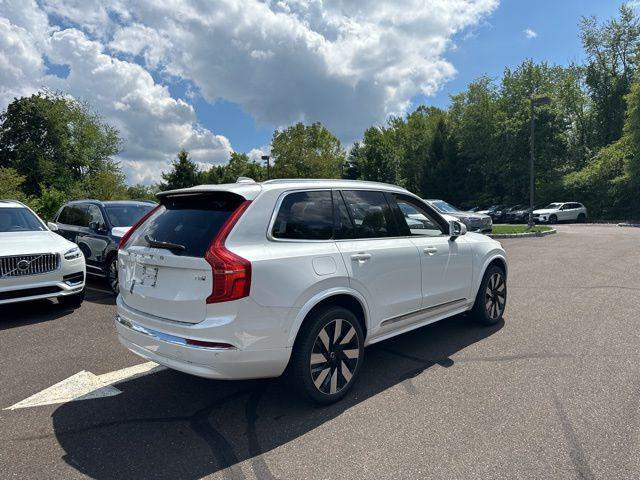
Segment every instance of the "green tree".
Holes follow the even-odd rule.
[[[83,181],[82,186],[86,197],[90,198],[94,198],[102,200],[120,200],[129,198],[128,191],[125,182],[125,176],[120,170],[118,165],[111,170],[106,170],[94,173]]]
[[[11,199],[20,200],[24,198],[21,188],[24,182],[26,177],[19,174],[16,170],[12,168],[0,167],[0,199]]]
[[[398,183],[398,169],[399,159],[401,155],[401,145],[399,145],[393,135],[391,130],[380,127],[370,127],[365,131],[363,140],[360,146],[361,152],[359,152],[361,159],[359,167],[362,179],[390,183]]]
[[[163,172],[161,176],[163,180],[159,186],[161,191],[190,187],[202,183],[203,179],[203,174],[195,163],[191,160],[188,152],[182,149],[177,155],[176,159],[172,164],[170,172]]]
[[[582,17],[580,25],[580,35],[587,58],[586,73],[586,80],[594,106],[594,119],[595,123],[594,146],[599,147],[607,145],[621,137],[624,122],[626,105],[625,97],[629,92],[637,66],[637,56],[640,45],[640,22],[632,6],[623,4],[619,11],[619,17],[600,24],[595,17]]]
[[[30,207],[44,220],[48,221],[52,220],[55,214],[64,203],[69,199],[68,194],[53,187],[45,188],[41,188],[42,194],[38,197],[30,197],[28,202]],[[74,198],[86,197],[83,195],[75,195]]]
[[[308,125],[298,123],[282,131],[275,130],[272,140],[271,149],[273,160],[272,176],[283,178],[339,178],[346,155],[339,140],[327,129],[319,123]]]
[[[256,181],[261,181],[266,179],[266,170],[260,163],[250,160],[247,154],[235,152],[232,152],[228,165],[223,165],[213,166],[205,175],[205,182],[215,184],[224,183],[234,183],[240,177],[249,177]]]
[[[76,182],[84,180],[87,176],[113,168],[114,164],[112,158],[120,152],[121,142],[118,131],[105,123],[85,104],[58,93],[43,91],[30,96],[15,99],[0,116],[0,166],[13,168],[26,178],[21,188],[26,195],[39,195],[43,188],[54,187],[65,192]]]
[[[137,185],[127,186],[127,197],[134,200],[156,200],[156,193],[158,193],[158,185],[151,185],[135,184]]]

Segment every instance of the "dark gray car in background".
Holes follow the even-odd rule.
[[[452,216],[463,222],[467,227],[468,231],[471,231],[483,233],[490,233],[492,230],[492,220],[490,216],[473,212],[462,211],[446,202],[440,199],[427,199],[426,202],[427,202],[440,213]]]
[[[88,274],[105,278],[109,287],[114,293],[118,293],[117,255],[119,240],[129,228],[158,204],[148,201],[103,201],[88,199],[69,202],[63,205],[55,216],[53,222],[49,222],[49,227],[58,234],[78,245],[84,254]]]

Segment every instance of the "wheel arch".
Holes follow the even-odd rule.
[[[497,265],[499,267],[504,271],[505,275],[505,279],[508,278],[508,266],[505,255],[501,252],[494,252],[486,257],[480,270],[480,274],[476,278],[474,287],[473,292],[473,299],[476,296],[481,283],[488,268],[493,265]]]
[[[335,288],[317,295],[308,300],[300,310],[297,315],[290,331],[288,342],[288,346],[293,346],[304,323],[310,318],[312,313],[322,308],[334,305],[345,307],[354,313],[360,322],[365,338],[367,337],[369,316],[366,301],[362,295],[355,290],[344,288]]]

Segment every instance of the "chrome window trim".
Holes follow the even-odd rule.
[[[379,237],[373,237],[346,239],[309,240],[305,239],[283,239],[272,236],[273,227],[282,203],[285,198],[288,194],[312,191],[322,191],[339,192],[345,190],[349,191],[354,190],[379,192],[385,194],[400,194],[409,196],[425,204],[423,200],[409,192],[397,192],[393,190],[386,190],[378,188],[362,188],[360,187],[352,189],[319,187],[317,188],[308,187],[310,188],[298,188],[282,192],[279,196],[272,211],[270,221],[267,228],[266,237],[268,241],[280,243],[328,243],[378,240],[424,238],[437,238],[450,237],[445,233],[436,236],[428,235],[402,235]],[[443,221],[448,223],[443,217]]]

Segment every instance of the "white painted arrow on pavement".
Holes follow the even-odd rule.
[[[83,400],[102,398],[117,395],[123,393],[112,385],[165,369],[152,361],[141,364],[100,375],[96,375],[84,370],[36,394],[5,409],[11,410]]]

